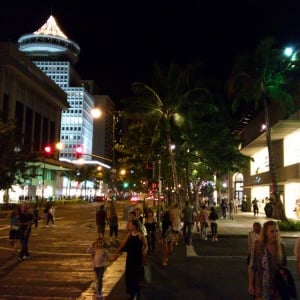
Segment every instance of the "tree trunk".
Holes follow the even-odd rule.
[[[173,188],[175,189],[176,199],[177,197],[176,201],[177,203],[180,199],[179,200],[178,186],[178,182],[176,166],[175,160],[174,158],[174,154],[171,147],[172,143],[171,142],[170,134],[168,132],[167,135],[168,147],[169,159],[170,157],[171,170],[173,182]],[[181,206],[179,202],[180,208]]]
[[[276,168],[275,164],[273,151],[271,134],[271,130],[269,122],[269,117],[267,100],[265,94],[264,98],[264,102],[266,133],[266,140],[268,151],[269,163],[269,167],[270,177],[272,185],[272,189],[271,193],[273,194],[274,198],[274,204],[272,217],[279,220],[284,221],[288,220],[285,213],[285,209],[282,202],[280,197],[280,193],[278,183]]]

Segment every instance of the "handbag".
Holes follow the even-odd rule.
[[[290,298],[297,299],[297,293],[294,280],[292,275],[288,268],[284,267],[280,267],[282,268],[277,269],[275,275],[275,285],[282,300],[289,300]]]

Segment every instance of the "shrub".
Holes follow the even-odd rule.
[[[290,220],[286,221],[278,221],[278,226],[281,232],[282,231],[300,231],[300,221]]]

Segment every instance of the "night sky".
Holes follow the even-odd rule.
[[[191,63],[195,61],[204,61],[217,77],[224,78],[229,76],[231,66],[235,56],[244,52],[254,50],[261,39],[270,35],[276,38],[282,46],[300,42],[300,0],[275,1],[253,0],[212,0],[208,1],[174,0],[84,0],[45,0],[41,1],[33,0],[20,1],[8,0],[0,0],[0,41],[8,41],[16,42],[21,35],[35,31],[43,25],[52,13],[63,32],[71,39],[77,42],[81,49],[79,62],[75,67],[83,79],[95,79],[101,87],[101,93],[110,95],[116,102],[128,95],[131,82],[144,81],[149,83],[152,75],[154,62],[167,66],[171,60],[181,64]]]

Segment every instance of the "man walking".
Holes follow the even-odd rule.
[[[185,201],[185,206],[182,211],[183,219],[183,234],[185,242],[187,245],[191,244],[191,236],[192,226],[194,222],[194,218],[193,209],[189,204],[189,201]]]
[[[19,217],[20,225],[20,232],[21,250],[19,256],[18,261],[22,261],[29,258],[28,245],[30,235],[31,231],[31,227],[33,223],[34,219],[33,215],[29,212],[28,204],[24,203],[21,207],[21,213]]]
[[[258,216],[259,209],[258,206],[258,201],[255,197],[252,202],[253,208],[253,210],[254,216]]]
[[[96,222],[98,234],[98,237],[104,238],[105,228],[107,220],[107,216],[106,212],[104,208],[104,205],[101,205],[99,210],[97,211],[96,216]]]

